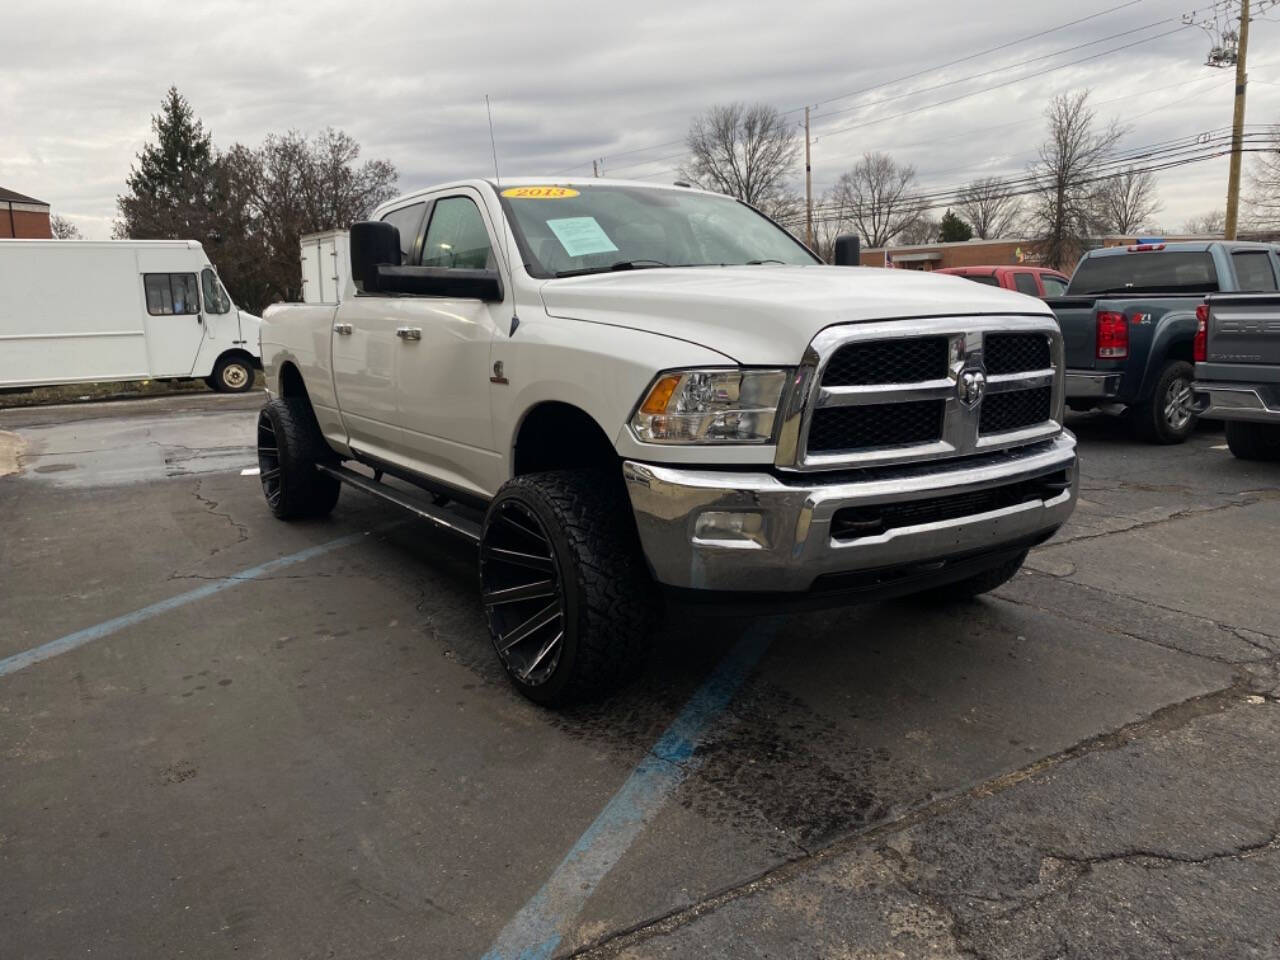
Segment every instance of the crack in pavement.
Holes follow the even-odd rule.
[[[1188,517],[1197,517],[1236,508],[1251,506],[1269,499],[1274,499],[1273,491],[1248,491],[1239,495],[1242,499],[1237,498],[1227,503],[1211,505],[1194,505],[1175,510],[1166,516],[1144,520],[1128,517],[1122,517],[1133,521],[1130,525],[1103,531],[1071,533],[1060,535],[1051,542],[1041,546],[1039,550],[1051,550],[1055,548],[1119,534],[1143,530]],[[1113,513],[1106,515],[1108,519],[1120,516]]]
[[[247,525],[234,519],[229,512],[219,511],[220,502],[204,495],[201,488],[205,478],[197,477],[194,482],[193,495],[206,509],[209,514],[225,520],[231,527],[237,531],[238,537],[236,541],[223,547],[217,547],[211,550],[208,556],[211,557],[224,550],[248,541],[250,537]]]
[[[1095,753],[1116,750],[1142,739],[1179,730],[1201,717],[1225,712],[1242,704],[1252,688],[1247,677],[1235,678],[1231,685],[1170,704],[1141,719],[1093,737],[1020,768],[930,800],[909,809],[893,819],[881,821],[840,836],[812,854],[779,864],[682,909],[677,909],[605,935],[563,956],[596,960],[616,956],[622,951],[678,929],[732,902],[785,885],[837,857],[892,836],[957,809],[975,799],[998,795],[1036,776]]]
[[[1031,569],[1026,575],[1069,584],[1072,588],[1095,592],[1127,604],[1138,603],[1179,617],[1200,621],[1229,632],[1242,642],[1268,654],[1255,660],[1231,661],[1216,661],[1225,663],[1259,663],[1280,656],[1280,637],[1275,636],[1252,628],[1233,625],[1207,616],[1164,604],[1148,598],[1139,599],[1098,586],[1073,579],[1071,574],[1057,575]],[[1093,622],[1074,612],[1041,607],[1028,601],[1013,598],[1002,591],[991,594],[995,598],[1022,605],[1091,626],[1098,626]],[[1149,638],[1125,633],[1109,626],[1103,628],[1110,632],[1121,634],[1161,646],[1167,646]],[[1168,647],[1183,653],[1212,660],[1217,660],[1211,655],[1198,653],[1178,647]],[[1272,642],[1274,647],[1263,641]],[[1260,642],[1256,637],[1264,638]]]

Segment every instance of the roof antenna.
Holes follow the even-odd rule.
[[[511,292],[513,314],[509,331],[509,337],[513,337],[519,325],[519,319],[515,312],[515,292],[512,267],[509,260],[509,243],[507,235],[506,212],[501,203],[501,183],[497,157],[491,108],[489,95],[485,94],[486,111],[491,142],[491,147],[495,172],[495,181],[499,196],[499,211],[502,221],[502,233],[503,243],[502,260],[507,264],[508,280],[508,288]]]

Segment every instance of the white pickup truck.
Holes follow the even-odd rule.
[[[338,305],[286,304],[267,309],[260,337],[270,397],[257,422],[261,481],[270,509],[283,520],[327,514],[345,482],[478,543],[482,600],[497,653],[517,689],[539,703],[554,704],[601,693],[629,676],[641,661],[662,599],[727,602],[735,610],[838,604],[921,591],[955,599],[988,591],[1016,574],[1029,548],[1051,536],[1076,505],[1076,439],[1063,428],[1063,346],[1053,314],[1037,299],[947,276],[824,264],[790,234],[746,204],[700,190],[607,180],[480,180],[435,186],[387,203],[349,234],[355,296]]]

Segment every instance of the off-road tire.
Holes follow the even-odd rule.
[[[524,475],[505,483],[487,509],[482,528],[480,570],[482,597],[494,646],[513,686],[528,699],[548,707],[601,698],[632,679],[643,665],[657,608],[656,591],[648,572],[621,477],[605,471],[558,471]],[[545,537],[559,593],[561,639],[555,662],[544,676],[521,677],[519,667],[528,666],[534,656],[515,650],[504,656],[499,643],[504,624],[507,638],[517,632],[508,625],[547,600],[546,596],[517,611],[492,603],[493,587],[503,585],[503,576],[519,576],[494,550],[528,542],[530,552],[542,552],[536,541],[513,530],[503,517],[540,529],[533,532]],[[550,576],[534,572],[527,577]],[[555,636],[549,627],[545,637]]]
[[[316,470],[317,463],[336,463],[337,457],[325,442],[308,400],[303,397],[282,397],[268,401],[260,411],[257,428],[258,458],[262,488],[271,512],[279,519],[288,520],[321,517],[330,513],[338,500],[341,488],[340,480]]]
[[[205,380],[215,391],[223,393],[248,393],[253,387],[255,379],[255,368],[246,357],[232,354],[219,358],[210,377]]]
[[[1131,424],[1138,438],[1149,443],[1164,445],[1180,444],[1186,441],[1195,429],[1197,418],[1192,412],[1183,420],[1171,421],[1166,409],[1171,402],[1172,394],[1175,390],[1181,395],[1185,390],[1185,401],[1188,405],[1191,400],[1190,386],[1195,377],[1193,365],[1183,360],[1171,360],[1165,364],[1156,380],[1151,397],[1142,403],[1134,405],[1129,412]]]
[[[1256,461],[1280,461],[1280,425],[1239,421],[1225,421],[1226,441],[1231,453],[1238,459]]]
[[[939,603],[955,603],[967,601],[997,588],[1015,577],[1026,560],[1028,552],[1024,551],[1002,564],[962,580],[929,589],[918,594],[920,598]]]

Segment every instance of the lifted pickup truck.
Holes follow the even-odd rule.
[[[1196,329],[1196,309],[1207,293],[1276,290],[1277,260],[1273,247],[1251,243],[1200,242],[1196,243],[1148,243],[1089,251],[1077,266],[1064,297],[1047,300],[1058,319],[1065,339],[1067,399],[1072,409],[1083,410],[1105,404],[1126,404],[1135,433],[1152,443],[1182,443],[1194,429],[1192,348]]]
[[[699,190],[596,179],[578,182],[470,180],[427,189],[386,204],[350,231],[354,295],[339,305],[276,304],[265,315],[262,342],[270,397],[258,420],[260,478],[270,509],[283,520],[328,513],[346,482],[478,543],[481,597],[497,654],[518,691],[547,705],[597,694],[628,677],[641,661],[661,597],[727,601],[730,609],[840,603],[921,591],[962,598],[988,591],[1016,574],[1029,548],[1053,535],[1075,507],[1077,469],[1074,437],[1063,428],[1063,346],[1054,318],[1039,300],[954,278],[824,264],[792,236],[745,203]],[[841,263],[857,260],[844,243]]]
[[[1225,421],[1227,443],[1234,457],[1251,460],[1280,460],[1280,294],[1254,294],[1214,295],[1198,308],[1198,329],[1195,341],[1195,403],[1199,415]]]

